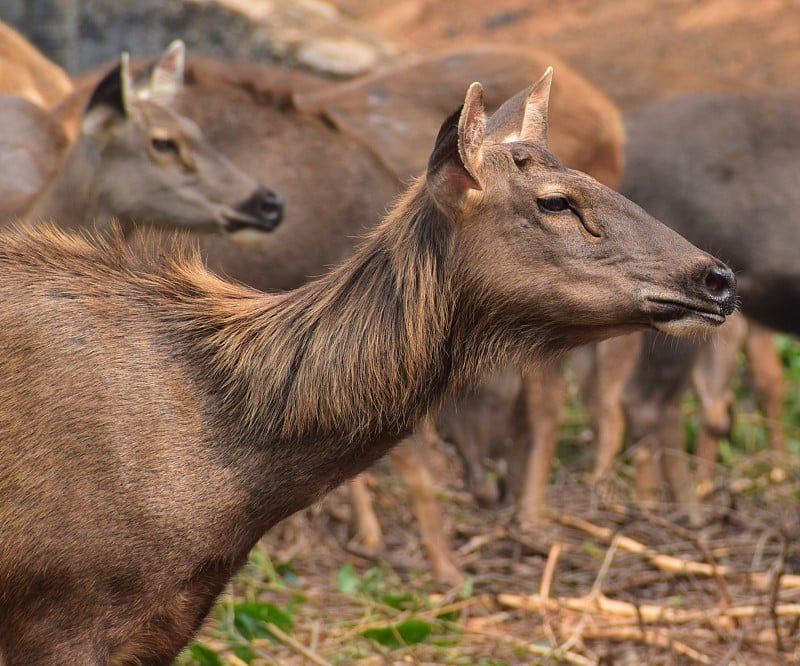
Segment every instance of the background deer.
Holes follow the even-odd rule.
[[[0,162],[0,220],[22,216],[42,189],[57,174],[59,165],[69,144],[69,139],[58,121],[51,113],[22,97],[15,95],[5,94],[0,96],[0,154],[3,158]]]
[[[652,105],[629,116],[628,168],[622,190],[702,247],[725,257],[737,271],[742,312],[753,322],[746,346],[772,431],[771,444],[779,458],[787,453],[778,422],[783,387],[780,367],[766,327],[791,333],[800,332],[796,309],[799,301],[797,255],[798,225],[791,215],[797,203],[800,172],[800,114],[797,93],[703,93],[676,97]],[[638,455],[642,469],[661,459],[675,496],[697,516],[697,499],[680,432],[667,415],[675,410],[665,406],[666,396],[640,394],[632,387],[627,392],[626,411],[634,442],[646,436],[651,444]],[[681,356],[667,342],[644,345],[639,365],[655,363],[647,356],[655,352],[672,367],[681,388],[688,386],[692,371],[691,355]],[[709,469],[710,443],[701,441],[704,474]],[[642,413],[659,413],[665,416],[659,423],[646,422]],[[644,469],[636,472],[652,479],[655,473]],[[724,392],[718,402],[726,403]],[[673,400],[679,403],[683,391]]]
[[[63,235],[52,229],[4,235],[1,248],[0,381],[3,539],[0,543],[0,582],[5,612],[0,618],[0,652],[7,665],[47,663],[169,663],[199,625],[219,592],[263,532],[383,455],[446,393],[475,381],[494,364],[542,357],[613,334],[653,326],[672,333],[697,333],[720,323],[734,309],[734,274],[612,191],[581,173],[564,169],[545,147],[549,71],[533,88],[516,95],[486,122],[480,85],[471,85],[462,108],[444,122],[424,177],[417,180],[351,259],[323,278],[286,294],[268,295],[214,278],[195,258],[164,261],[164,248],[150,252]]]
[[[36,196],[25,215],[29,220],[55,219],[62,228],[94,224],[103,228],[113,217],[128,227],[138,222],[171,227],[187,227],[197,231],[237,231],[244,228],[273,229],[282,217],[282,201],[211,146],[196,125],[173,109],[173,101],[183,85],[185,48],[181,42],[174,42],[154,66],[145,86],[135,91],[128,69],[127,56],[123,55],[121,64],[108,73],[93,90],[81,119],[81,131],[65,153],[55,174]]]

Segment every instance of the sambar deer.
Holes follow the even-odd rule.
[[[494,108],[524,85],[519,73],[543,68],[555,60],[560,75],[550,98],[553,120],[550,136],[551,149],[567,166],[586,172],[607,186],[618,187],[622,177],[623,145],[622,115],[611,100],[579,73],[543,50],[527,47],[485,44],[441,53],[412,57],[372,76],[342,84],[313,87],[296,96],[300,109],[321,113],[343,131],[362,138],[404,182],[423,167],[435,123],[474,76],[484,83],[487,106]],[[463,458],[468,489],[485,500],[498,492],[484,470],[484,459],[495,440],[505,440],[510,430],[502,416],[510,416],[516,402],[509,389],[521,386],[512,373],[502,372],[482,382],[473,395],[467,395],[434,417],[441,434],[452,441]],[[453,583],[463,578],[450,551],[443,520],[435,500],[435,483],[425,464],[425,448],[436,436],[436,430],[426,423],[409,441],[390,452],[391,462],[411,491],[413,507],[435,577]],[[522,488],[526,459],[554,447],[561,369],[557,364],[530,368],[524,379],[525,385],[546,385],[549,391],[536,393],[555,407],[530,406],[535,412],[531,421],[532,446],[519,447],[512,485]],[[370,553],[380,549],[383,535],[361,476],[352,482],[358,541]],[[534,494],[525,493],[523,507],[536,502]]]
[[[601,479],[610,469],[623,444],[622,431],[631,445],[638,497],[650,503],[658,496],[657,485],[664,489],[694,523],[702,521],[702,511],[684,443],[680,408],[684,395],[692,386],[700,399],[703,423],[698,439],[698,473],[705,484],[716,460],[716,438],[730,426],[728,381],[734,369],[734,353],[744,344],[750,372],[766,418],[770,447],[777,461],[786,456],[786,442],[779,423],[784,387],[781,366],[772,341],[771,329],[797,334],[800,330],[800,307],[798,225],[791,212],[800,206],[800,111],[800,96],[791,92],[692,93],[666,99],[628,114],[626,121],[625,175],[620,191],[699,246],[726,259],[736,271],[745,323],[732,321],[705,339],[674,341],[649,332],[646,341],[611,339],[600,346],[615,353],[614,363],[620,370],[612,395],[619,396],[625,418],[615,437],[599,438],[594,480]],[[544,482],[554,456],[554,449],[541,456],[537,495],[544,499]],[[543,499],[533,506],[541,514],[547,509]]]
[[[212,146],[195,123],[175,110],[174,103],[183,86],[185,51],[183,42],[175,41],[165,51],[153,68],[144,85],[134,86],[129,70],[127,54],[123,54],[120,64],[109,72],[94,89],[82,115],[80,133],[66,152],[54,177],[38,194],[24,215],[29,221],[54,220],[64,228],[93,224],[103,228],[114,218],[128,231],[135,224],[185,228],[195,231],[232,232],[247,228],[271,231],[282,219],[283,203],[279,196],[258,183]]]
[[[0,240],[0,498],[0,598],[0,653],[6,666],[64,663],[99,664],[169,664],[202,621],[219,593],[264,531],[372,463],[406,435],[442,396],[474,382],[496,363],[530,362],[603,337],[649,327],[676,334],[695,334],[723,322],[735,305],[735,278],[729,269],[587,175],[564,168],[545,146],[550,70],[534,86],[511,99],[486,120],[480,84],[471,84],[462,107],[443,122],[424,176],[416,180],[351,259],[322,278],[288,293],[269,295],[217,278],[203,267],[196,253],[186,259],[162,246],[149,251],[113,241],[89,240],[50,228],[4,234]]]

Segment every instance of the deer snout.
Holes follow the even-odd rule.
[[[284,203],[282,197],[263,186],[259,186],[248,198],[235,206],[225,218],[226,231],[237,231],[244,228],[255,228],[262,231],[271,231],[279,224],[283,217],[284,211]]]
[[[260,186],[253,194],[250,198],[240,204],[236,209],[240,212],[250,215],[255,218],[264,222],[270,230],[273,228],[282,220],[284,208],[283,198],[265,187]]]
[[[721,313],[726,316],[734,312],[736,305],[736,279],[732,270],[726,266],[718,263],[707,268],[701,278],[701,282],[706,291],[707,295],[711,300],[719,305]]]

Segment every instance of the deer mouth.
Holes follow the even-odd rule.
[[[689,335],[701,332],[709,328],[721,325],[725,320],[723,308],[715,304],[703,302],[702,304],[685,300],[656,297],[646,297],[645,302],[645,310],[650,319],[651,326],[659,331],[675,335]]]
[[[247,215],[231,210],[222,214],[222,225],[225,231],[231,233],[246,229],[254,229],[263,232],[269,232],[276,228],[282,219],[282,212],[276,212],[267,218]]]

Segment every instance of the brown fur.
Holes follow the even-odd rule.
[[[54,63],[48,60],[38,49],[19,33],[7,24],[0,22],[0,93],[19,95],[42,107],[50,107],[65,97],[72,89],[72,84],[68,75]]]
[[[13,95],[0,95],[0,182],[0,220],[23,216],[39,192],[57,173],[59,164],[69,144],[66,134],[50,113],[24,98]]]

